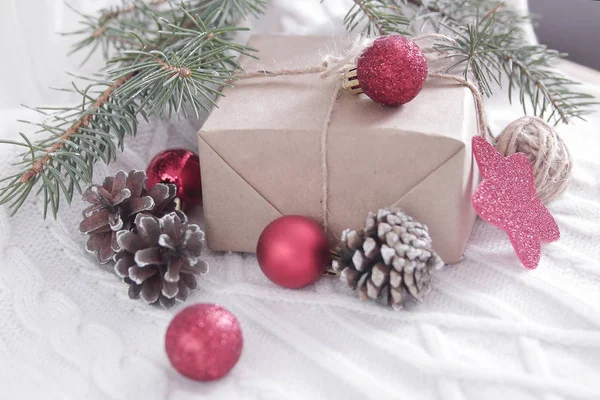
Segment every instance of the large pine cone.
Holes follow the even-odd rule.
[[[343,232],[341,242],[336,251],[336,258],[333,263],[333,269],[341,273],[341,279],[354,289],[359,289],[360,296],[363,300],[387,297],[388,304],[395,309],[402,309],[406,292],[419,302],[430,289],[431,270],[444,264],[431,247],[432,243],[427,227],[398,209],[380,209],[377,214],[369,213],[364,230],[359,231],[347,230]]]
[[[202,252],[204,235],[197,225],[189,224],[183,213],[173,212],[159,219],[151,215],[145,214],[138,214],[135,221],[135,231],[118,231],[117,238],[118,244],[122,250],[115,255],[115,271],[129,286],[129,297],[133,299],[141,298],[150,305],[158,302],[165,307],[169,307],[175,304],[176,300],[185,301],[191,290],[195,289],[197,284],[195,275],[206,273],[208,269],[207,264],[199,258]]]
[[[144,171],[132,171],[128,174],[123,171],[119,171],[113,176],[107,177],[102,185],[90,185],[83,194],[83,199],[92,204],[83,213],[83,220],[79,226],[79,232],[89,235],[86,245],[86,250],[97,255],[98,262],[105,265],[119,249],[116,237],[117,232],[121,230],[129,230],[137,214],[141,212],[147,212],[159,217],[175,209],[176,185],[157,184],[149,190],[145,189],[144,185],[147,178]]]

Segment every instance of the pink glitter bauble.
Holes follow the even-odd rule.
[[[166,333],[165,344],[166,352],[171,363],[178,372],[191,379],[199,381],[210,381],[219,379],[226,375],[235,365],[239,360],[243,346],[243,339],[240,326],[235,316],[223,307],[213,304],[198,304],[186,308],[177,314],[171,322]]]
[[[375,40],[371,47],[364,51],[357,61],[357,78],[363,92],[375,102],[383,105],[397,106],[407,103],[416,97],[422,89],[426,80],[428,72],[427,60],[419,46],[412,41],[400,35],[382,36]]]

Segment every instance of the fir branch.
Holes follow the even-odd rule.
[[[65,35],[75,35],[84,37],[73,45],[70,55],[88,48],[88,52],[81,63],[85,63],[99,50],[106,61],[116,52],[132,49],[136,49],[143,45],[152,46],[162,39],[155,34],[157,30],[161,29],[160,20],[164,18],[173,20],[173,7],[168,0],[156,0],[146,3],[140,0],[127,0],[122,7],[116,7],[100,10],[100,17],[83,14],[71,7],[82,19],[79,23],[85,26],[80,30],[67,33]]]
[[[465,78],[472,71],[485,95],[492,96],[494,85],[502,86],[503,80],[508,79],[509,99],[512,100],[514,91],[518,91],[518,98],[526,115],[530,110],[532,114],[556,123],[567,123],[574,118],[582,118],[588,111],[594,97],[574,89],[580,83],[566,78],[554,68],[555,61],[565,55],[541,45],[522,45],[525,40],[522,30],[516,25],[505,27],[497,22],[497,17],[504,21],[510,18],[515,18],[512,11],[500,11],[504,3],[499,3],[473,24],[447,26],[456,36],[457,45],[438,43],[437,47],[448,52],[448,56],[458,60],[449,68],[449,72],[461,67]]]
[[[69,128],[63,134],[59,136],[54,144],[42,151],[47,154],[31,164],[31,168],[26,171],[20,178],[20,182],[25,184],[41,172],[44,168],[60,150],[64,149],[65,145],[72,141],[72,137],[80,133],[82,129],[87,128],[95,117],[99,116],[95,113],[105,107],[114,91],[118,89],[135,75],[135,72],[132,72],[128,75],[120,78],[114,82],[90,105],[87,113],[82,113],[80,118]]]
[[[43,137],[34,141],[20,133],[21,140],[2,140],[0,143],[22,147],[26,150],[16,164],[20,171],[0,180],[0,204],[8,204],[14,215],[34,191],[43,196],[44,218],[51,211],[56,218],[62,199],[70,204],[75,192],[82,192],[81,185],[91,183],[94,163],[101,161],[107,164],[116,159],[118,149],[123,150],[125,137],[136,135],[139,117],[157,116],[161,118],[175,114],[187,116],[186,105],[193,109],[195,115],[199,116],[201,109],[208,110],[214,103],[214,98],[221,94],[217,88],[231,80],[238,66],[235,55],[246,54],[252,50],[230,41],[231,34],[244,29],[227,26],[219,27],[214,25],[215,10],[204,16],[213,22],[208,24],[184,6],[173,7],[170,12],[162,11],[157,15],[145,5],[134,2],[138,8],[128,12],[132,15],[141,13],[157,22],[159,27],[147,42],[144,35],[131,34],[139,43],[136,49],[127,50],[109,60],[108,66],[113,68],[98,79],[83,79],[90,82],[83,91],[74,84],[72,89],[61,89],[79,94],[83,100],[78,106],[34,109],[46,118],[41,122],[26,122],[37,127]],[[225,12],[238,13],[238,9],[230,8]],[[224,20],[234,18],[233,13]]]
[[[159,48],[163,39],[159,32],[163,29],[163,21],[177,21],[180,26],[190,28],[194,27],[193,15],[202,15],[204,22],[208,28],[237,24],[238,20],[245,18],[250,15],[257,16],[263,13],[266,7],[266,0],[194,0],[188,3],[183,0],[156,0],[146,3],[140,0],[127,0],[122,7],[102,10],[100,17],[79,14],[83,19],[84,28],[69,34],[85,35],[83,39],[74,45],[71,54],[87,48],[89,51],[83,62],[86,63],[95,52],[101,50],[103,56],[107,61],[114,52],[136,49],[140,49],[142,43],[150,48]],[[187,12],[182,12],[180,8],[184,8]],[[176,3],[184,7],[176,7]]]
[[[238,54],[248,54],[249,48],[222,39],[228,33],[242,28],[223,28],[207,31],[201,21],[196,21],[198,25],[195,30],[170,25],[174,35],[180,39],[174,43],[159,50],[143,51],[128,51],[121,57],[112,61],[120,64],[119,68],[114,69],[110,74],[113,79],[118,79],[135,71],[135,77],[119,88],[116,94],[121,97],[131,99],[143,98],[138,107],[149,115],[163,118],[182,113],[187,118],[187,110],[183,105],[190,104],[196,117],[200,116],[201,110],[209,111],[216,104],[213,98],[222,94],[215,87],[227,85],[238,65],[235,60]]]
[[[125,83],[128,77],[124,77],[115,83],[99,82],[81,90],[74,85],[72,91],[82,94],[83,101],[81,105],[61,108],[38,108],[34,110],[47,117],[43,122],[30,123],[39,128],[38,133],[46,133],[46,137],[33,142],[22,133],[22,142],[10,141],[0,141],[2,143],[24,147],[28,150],[17,164],[23,170],[2,180],[5,184],[0,190],[0,204],[9,204],[14,216],[36,186],[43,195],[45,218],[50,207],[53,215],[57,215],[62,198],[71,203],[75,190],[81,194],[81,183],[91,183],[93,165],[98,159],[108,163],[116,157],[117,144],[121,149],[125,136],[134,136],[137,128],[137,119],[132,106],[124,104],[114,96],[114,92]]]
[[[573,118],[583,119],[584,116],[590,113],[590,106],[597,104],[594,100],[594,96],[573,89],[582,84],[567,78],[553,70],[554,60],[563,57],[561,53],[548,49],[540,44],[532,46],[526,46],[512,52],[506,52],[498,51],[497,55],[502,61],[502,68],[508,78],[509,96],[512,100],[512,93],[515,89],[519,89],[519,99],[526,115],[529,111],[524,96],[529,96],[533,114],[554,122],[567,124]]]
[[[589,112],[593,97],[575,89],[578,83],[566,78],[554,69],[555,60],[565,55],[541,45],[524,45],[527,40],[522,28],[523,24],[531,21],[531,15],[522,15],[505,5],[505,1],[491,0],[406,0],[404,6],[380,9],[373,4],[390,3],[382,1],[355,0],[348,14],[351,18],[347,28],[354,31],[365,18],[369,21],[366,29],[384,34],[407,29],[407,24],[404,20],[400,23],[388,18],[389,25],[383,30],[377,22],[391,12],[399,16],[412,15],[409,22],[411,30],[425,29],[430,26],[434,30],[454,37],[458,44],[437,43],[436,47],[447,52],[454,62],[447,72],[460,71],[466,78],[473,72],[483,93],[490,97],[496,87],[508,81],[509,99],[513,98],[514,92],[518,92],[517,96],[525,111],[557,123],[567,123],[574,118],[581,118]],[[357,4],[370,4],[372,7],[361,7]]]

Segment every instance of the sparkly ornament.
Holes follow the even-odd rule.
[[[197,381],[211,381],[219,379],[226,375],[238,363],[243,347],[243,339],[240,324],[234,315],[223,307],[213,304],[197,304],[186,308],[177,314],[171,322],[166,332],[165,347],[168,358],[175,369],[184,376]]]
[[[202,190],[199,157],[191,151],[184,149],[170,149],[162,152],[155,156],[150,163],[146,172],[148,177],[147,186],[150,187],[158,183],[168,183],[176,185],[177,189],[177,196],[181,201],[185,209],[192,208],[202,202]]]
[[[352,93],[364,93],[377,103],[390,106],[397,106],[407,103],[416,97],[422,89],[427,78],[428,72],[427,61],[423,52],[416,43],[400,35],[382,36],[375,40],[372,45],[364,51],[357,61],[356,68],[349,71],[344,75],[344,88]]]
[[[473,137],[473,151],[483,179],[472,198],[473,205],[478,215],[488,222],[498,227],[506,232],[519,258],[524,266],[530,269],[536,268],[539,262],[541,254],[541,242],[552,242],[558,240],[560,236],[559,229],[554,219],[539,198],[536,192],[532,167],[526,155],[522,153],[516,153],[506,157],[501,154],[482,137]]]
[[[327,238],[322,227],[311,219],[299,216],[284,216],[274,221],[266,227],[259,238],[257,248],[257,256],[258,262],[264,274],[277,285],[288,288],[300,288],[313,283],[319,279],[330,259]]]

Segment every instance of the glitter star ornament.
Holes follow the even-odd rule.
[[[559,229],[554,219],[538,197],[535,187],[533,169],[526,155],[522,153],[516,153],[506,157],[501,154],[482,137],[474,137],[472,141],[474,155],[483,179],[472,198],[472,203],[478,215],[488,222],[498,227],[506,232],[519,259],[526,268],[533,269],[537,267],[541,256],[541,243],[557,241],[560,237]]]

